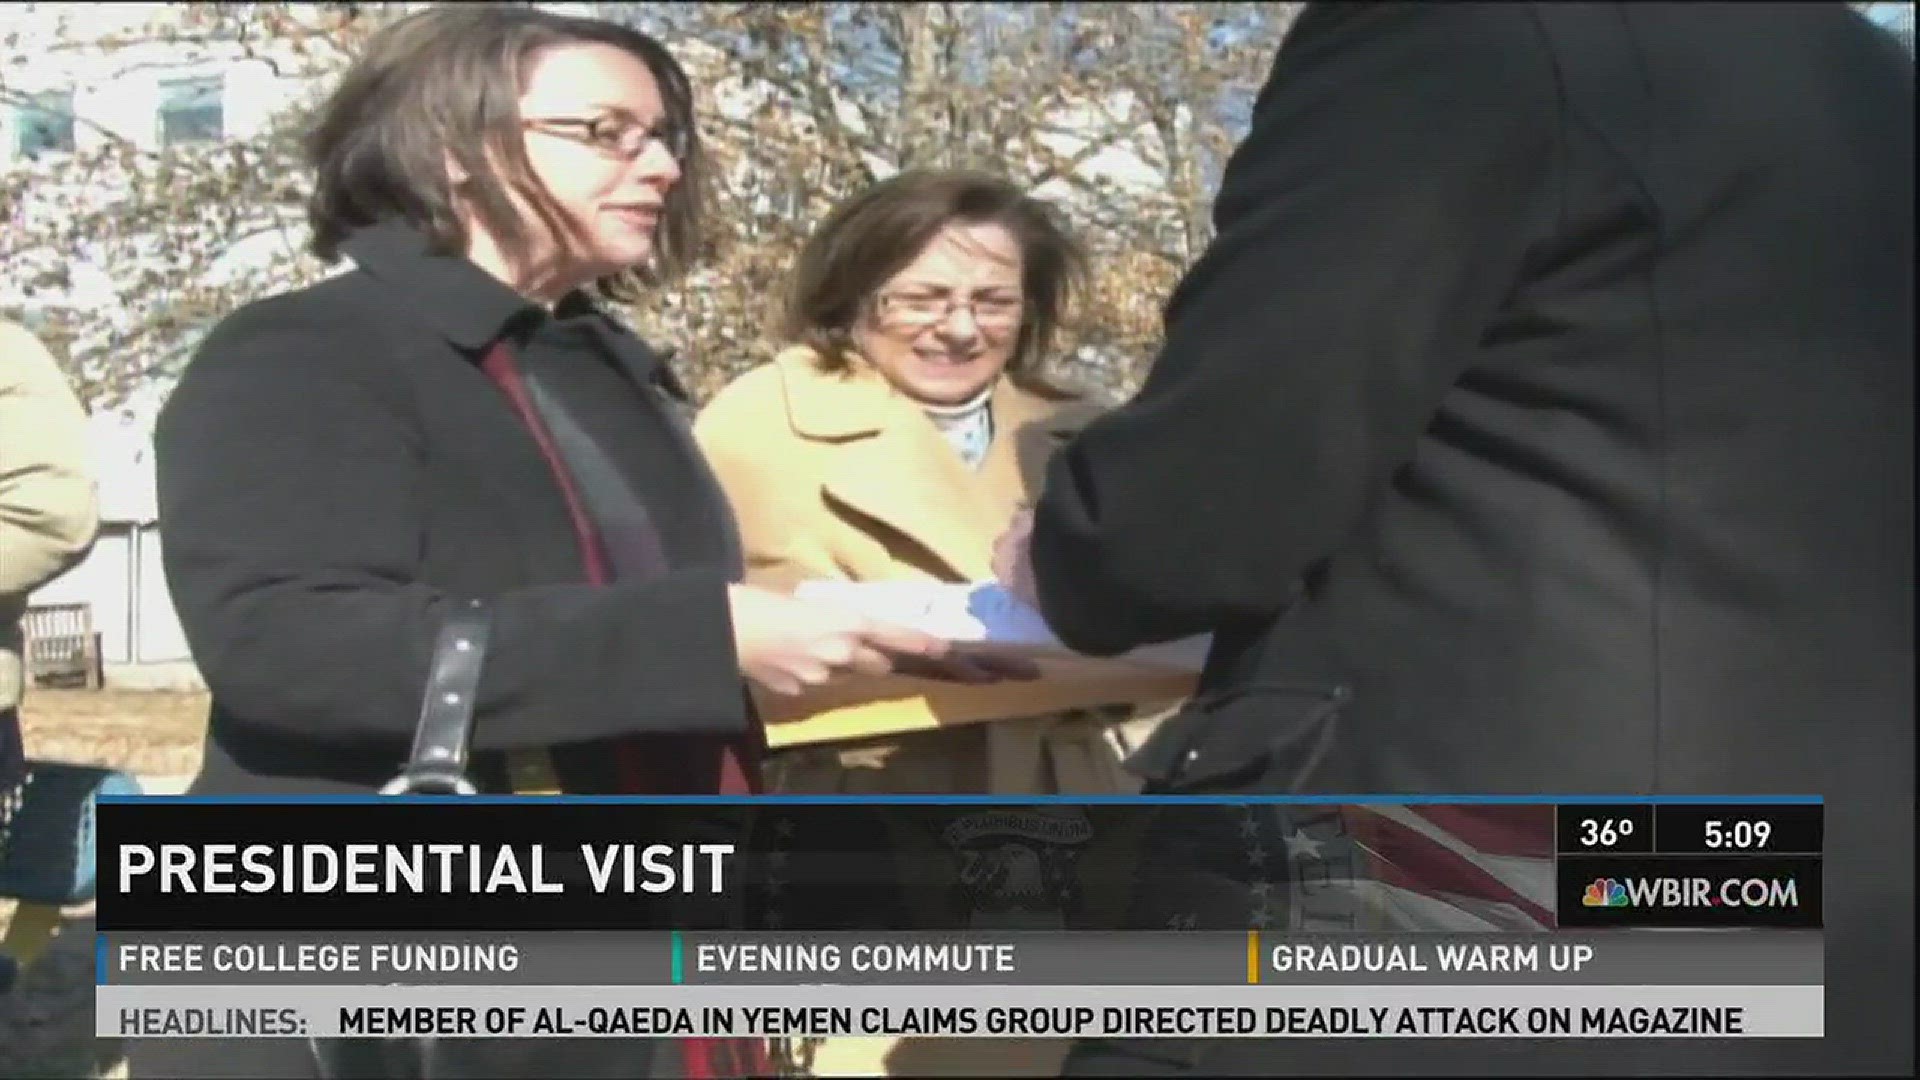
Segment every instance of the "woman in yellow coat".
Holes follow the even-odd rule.
[[[810,580],[971,582],[992,580],[992,545],[1039,489],[1050,453],[1098,412],[1094,402],[1044,381],[1037,372],[1084,266],[1077,246],[1044,205],[999,178],[964,172],[905,172],[838,205],[807,243],[793,272],[782,331],[793,345],[724,389],[704,410],[695,431],[741,521],[750,582],[788,588]],[[1133,790],[1119,762],[1147,724],[1186,691],[1186,679],[1166,675],[955,682],[949,670],[942,679],[893,675],[761,703],[774,751],[767,764],[769,788],[790,793],[1109,793]],[[821,1048],[814,1067],[821,1076],[889,1072],[1055,1075],[1064,1044],[965,1040],[941,1050],[873,1040],[836,1040]]]
[[[1099,411],[1091,400],[1041,379],[1037,371],[1083,265],[1077,247],[1043,204],[1001,179],[967,172],[907,172],[869,188],[837,207],[809,240],[793,273],[784,329],[793,346],[723,389],[705,409],[695,430],[740,518],[750,581],[782,588],[812,580],[969,582],[992,580],[992,544],[1039,488],[1050,452]],[[769,782],[786,791],[868,793],[1107,793],[1129,789],[1117,759],[1128,747],[1126,709],[1087,707],[1178,698],[1185,682],[1169,675],[1092,681],[1011,679],[976,685],[895,675],[763,703],[776,747]]]

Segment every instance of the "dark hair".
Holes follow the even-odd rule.
[[[905,172],[873,185],[836,206],[807,240],[793,270],[779,330],[783,338],[813,347],[826,371],[847,369],[854,325],[871,311],[879,288],[908,264],[950,223],[999,224],[1012,234],[1021,248],[1026,309],[1006,374],[1017,383],[1033,389],[1054,389],[1037,371],[1071,302],[1086,282],[1086,260],[1080,246],[1050,207],[1005,178],[967,170],[919,170]]]
[[[507,196],[517,191],[559,239],[566,237],[551,198],[527,160],[519,107],[528,60],[541,50],[566,45],[603,43],[642,60],[656,81],[680,157],[681,179],[666,196],[652,266],[600,280],[597,287],[608,297],[630,297],[638,284],[685,271],[696,253],[705,172],[687,75],[662,44],[642,32],[608,21],[557,15],[521,5],[442,5],[406,16],[378,30],[321,108],[305,145],[316,179],[309,209],[313,253],[329,263],[338,258],[341,243],[354,229],[398,217],[424,232],[443,254],[465,252],[468,238],[457,216],[447,165],[449,154],[468,175],[467,190],[477,214],[511,258],[524,258],[532,240]]]

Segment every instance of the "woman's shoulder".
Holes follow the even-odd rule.
[[[1055,429],[1077,429],[1083,427],[1117,405],[1116,395],[1090,380],[1048,372],[1044,376],[1009,382],[1008,389],[1016,400],[1018,414],[1031,419],[1040,420]]]
[[[811,377],[814,361],[811,350],[797,346],[784,349],[769,361],[755,366],[732,379],[715,394],[703,408],[696,426],[705,431],[736,428],[744,425],[764,435],[771,419],[786,415],[792,383]]]
[[[407,392],[392,385],[404,381],[403,365],[393,363],[397,317],[381,304],[371,281],[355,270],[307,286],[270,296],[240,306],[216,322],[194,350],[169,398],[169,410],[176,413],[195,404],[252,400],[296,403],[304,398],[348,396],[364,400],[369,390],[390,405],[405,398]]]
[[[320,281],[244,304],[217,321],[198,345],[182,377],[264,364],[283,374],[307,370],[382,376],[397,375],[390,348],[404,333],[405,315],[394,311],[371,278],[355,269]]]
[[[258,335],[311,334],[331,338],[377,335],[385,321],[377,292],[368,276],[354,269],[308,285],[258,299],[239,306],[218,321],[202,344],[202,348]]]
[[[38,337],[24,326],[0,318],[0,391],[16,388],[38,390],[63,385],[63,376],[51,352]]]

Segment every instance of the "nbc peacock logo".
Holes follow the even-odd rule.
[[[1621,882],[1611,878],[1599,878],[1587,885],[1582,895],[1582,907],[1623,907],[1628,905],[1627,891]]]

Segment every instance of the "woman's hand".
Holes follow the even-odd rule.
[[[729,603],[736,653],[741,674],[773,693],[790,696],[829,683],[834,677],[848,673],[886,675],[902,663],[937,663],[949,656],[947,642],[919,631],[872,620],[836,605],[797,598],[755,586],[733,585],[729,587]]]
[[[1033,523],[1032,509],[1021,509],[1014,517],[1009,527],[995,542],[992,557],[992,568],[997,579],[1014,595],[1024,603],[1038,611],[1039,605],[1030,554],[1030,542]]]

